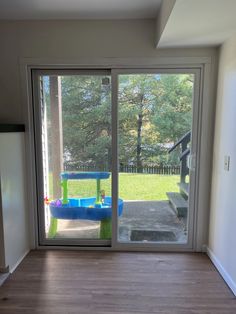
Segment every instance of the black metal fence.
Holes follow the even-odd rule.
[[[134,173],[153,174],[174,175],[180,175],[180,166],[173,166],[169,165],[163,166],[144,166],[141,168],[136,167],[138,166],[130,165],[125,165],[121,164],[119,168],[119,172],[126,173]],[[65,162],[64,165],[64,170],[67,171],[106,171],[110,172],[112,170],[108,167],[104,166],[97,167],[99,166],[93,165],[82,165],[75,162]]]

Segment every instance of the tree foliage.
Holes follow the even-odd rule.
[[[192,113],[193,79],[192,75],[183,75],[164,74],[160,75],[146,74],[140,75],[124,75],[120,77],[119,99],[120,141],[120,159],[123,163],[132,162],[139,167],[143,165],[158,164],[178,164],[178,151],[169,155],[168,150],[178,139],[191,129]],[[141,123],[141,130],[139,133],[139,127]]]
[[[102,166],[107,166],[111,161],[111,88],[110,84],[102,84],[102,76],[64,76],[62,79],[62,101],[63,131],[64,153],[66,158],[73,161],[81,161],[81,164],[94,164]]]
[[[134,164],[141,169],[143,165],[178,164],[178,152],[169,155],[168,150],[178,139],[191,129],[192,113],[193,83],[194,77],[190,74],[125,74],[119,76],[118,101],[118,122],[119,162],[125,164]],[[111,164],[111,90],[110,77],[95,75],[80,75],[76,76],[62,76],[62,107],[64,159],[77,162],[83,165],[96,165],[97,169],[105,167],[109,169]]]

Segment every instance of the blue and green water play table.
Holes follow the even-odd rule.
[[[49,203],[51,218],[49,230],[48,237],[51,238],[55,237],[57,232],[57,219],[65,219],[70,220],[81,219],[97,221],[100,221],[100,239],[111,239],[111,229],[112,207],[112,197],[110,196],[101,195],[101,179],[107,179],[111,176],[109,172],[65,172],[61,174],[62,198],[57,200],[54,200]],[[86,180],[88,179],[96,179],[96,196],[92,197],[82,198],[68,198],[68,180]],[[122,213],[123,209],[123,200],[118,198],[118,211],[119,217]]]

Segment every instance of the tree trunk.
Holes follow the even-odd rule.
[[[137,127],[137,148],[136,153],[137,171],[138,173],[142,173],[142,162],[141,158],[142,146],[142,129],[143,119],[143,115],[141,112],[138,116]]]

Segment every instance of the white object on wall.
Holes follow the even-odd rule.
[[[25,160],[24,153],[25,149],[24,142],[24,133],[16,132],[11,133],[0,133],[0,196],[0,230],[2,230],[0,237],[1,242],[0,243],[0,269],[7,270],[8,266],[11,272],[16,268],[19,263],[29,251],[28,218],[26,199],[25,182]]]

